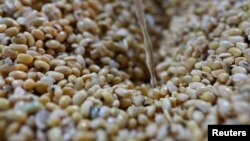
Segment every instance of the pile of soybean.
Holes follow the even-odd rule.
[[[144,0],[145,12],[148,29],[153,42],[155,66],[158,86],[153,88],[149,82],[150,76],[145,63],[145,57],[143,37],[135,13],[133,0],[12,0],[0,1],[0,140],[13,141],[103,141],[115,140],[120,141],[141,141],[148,140],[155,141],[159,140],[172,141],[178,140],[187,141],[199,141],[207,139],[207,124],[250,124],[250,74],[250,1],[244,0],[164,0],[160,1]]]

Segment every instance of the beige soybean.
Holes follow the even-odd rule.
[[[236,58],[235,59],[235,65],[239,65],[240,67],[240,62],[245,60],[245,58],[243,57],[238,57]]]
[[[32,90],[34,88],[35,82],[33,79],[28,79],[26,80],[25,80],[23,84],[23,88],[27,90]]]
[[[18,131],[20,127],[20,123],[16,122],[13,122],[7,127],[5,132],[6,136],[10,136],[8,137],[12,136],[10,135]]]
[[[152,123],[150,124],[146,127],[146,135],[151,138],[152,138],[156,135],[157,131],[157,127],[158,129],[157,124]]]
[[[47,26],[43,28],[43,31],[47,34],[51,34],[49,35],[56,36],[57,34],[57,30],[55,28],[48,26]]]
[[[13,50],[18,52],[19,53],[26,53],[27,49],[28,51],[28,46],[24,44],[10,44],[9,47]]]
[[[239,48],[237,48],[233,47],[235,48],[231,48],[227,51],[230,53],[235,57],[237,57],[241,56],[242,52]]]
[[[18,53],[17,51],[13,50],[10,48],[6,46],[7,47],[3,47],[2,51],[2,55],[6,56],[7,57],[11,57],[9,58],[15,59],[17,57]]]
[[[65,108],[67,109],[65,109],[68,114],[76,113],[76,111],[79,115],[80,113],[79,114],[80,107],[75,105],[74,105],[70,105]]]
[[[122,98],[119,103],[119,107],[123,109],[126,109],[127,108],[132,104],[132,100],[127,98]],[[114,100],[114,102],[115,102],[115,101]],[[114,104],[114,103],[113,102],[113,104]],[[118,105],[117,104],[117,106],[118,106]]]
[[[17,35],[12,37],[11,40],[13,43],[20,44],[26,44],[27,43],[27,39],[26,38],[23,34],[20,33],[18,34]]]
[[[73,88],[73,84],[72,83],[68,83],[68,84],[72,84],[67,86],[66,84],[64,87],[62,90],[63,90],[63,94],[66,95],[68,95],[72,97],[76,92],[77,91]]]
[[[57,66],[56,68],[55,66],[55,71],[58,72],[59,72],[65,75],[69,75],[72,74],[72,69],[70,67],[66,66]]]
[[[16,110],[18,109],[14,110],[8,110],[6,114],[6,117],[8,120],[20,122],[25,122],[23,121],[27,120],[27,114],[24,112],[20,110]]]
[[[47,62],[40,60],[36,60],[34,63],[34,65],[37,69],[45,71],[48,71],[50,68],[49,64]]]
[[[37,29],[33,29],[31,32],[32,36],[37,39],[40,40],[44,40],[45,38],[44,34],[41,30]]]
[[[111,92],[105,91],[102,93],[102,96],[104,100],[104,102],[108,103],[106,104],[111,104],[114,100],[114,99]]]
[[[56,36],[56,40],[60,42],[61,42],[65,41],[67,37],[67,33],[63,31],[59,32]]]
[[[128,122],[128,127],[131,128],[131,129],[136,127],[137,125],[137,120],[134,118],[130,118]]]
[[[234,66],[236,67],[232,68],[231,73],[232,71],[232,74],[242,73],[245,74],[247,73],[247,70],[244,68],[240,66]]]
[[[43,94],[47,92],[47,89],[48,85],[44,83],[40,82],[36,82],[34,86],[35,90],[40,94]]]
[[[38,40],[35,42],[35,46],[38,48],[43,48],[44,46],[44,42],[42,40]],[[47,52],[49,55],[48,51],[47,49]]]
[[[17,62],[20,63],[27,64],[28,65],[32,63],[33,61],[33,56],[29,55],[30,54],[25,54],[21,53],[20,55],[19,53],[16,59]]]
[[[19,33],[19,29],[16,27],[11,27],[5,30],[5,34],[10,37],[12,37],[18,34]]]
[[[6,31],[7,27],[5,24],[0,24],[0,32],[2,33]]]
[[[51,49],[56,49],[60,47],[60,43],[56,40],[48,40],[50,41],[46,41],[45,46]]]
[[[250,62],[250,49],[246,49],[244,53],[245,58],[246,56],[246,60],[249,64]]]
[[[0,98],[0,111],[2,111],[6,110],[10,107],[10,103],[8,99],[2,98]]]
[[[124,88],[117,88],[116,90],[115,88],[115,93],[119,96],[125,98],[132,96],[131,95],[130,91]]]
[[[237,28],[231,28],[226,31],[229,36],[239,35],[243,35],[241,34],[243,33],[241,29]]]
[[[75,94],[74,95],[72,98],[72,103],[76,105],[81,105],[87,97],[87,94],[85,90],[80,90],[82,91],[79,91]]]
[[[203,94],[199,95],[199,98],[205,101],[213,103],[216,99],[215,95],[212,93],[208,91],[204,92]]]
[[[229,74],[225,72],[221,72],[223,73],[219,73],[218,78],[219,81],[223,83],[227,81],[229,78]]]
[[[142,125],[147,125],[149,121],[149,119],[147,118],[148,117],[143,114],[139,114],[138,119],[138,123]]]
[[[22,86],[24,82],[23,80],[13,80],[11,85],[14,89],[18,87],[22,87]]]
[[[28,67],[28,66],[24,64],[19,63],[14,65],[16,66],[18,70],[22,71],[27,72],[29,68]]]
[[[63,95],[65,96],[60,97],[59,102],[59,106],[62,108],[66,108],[71,102],[71,98],[67,95]]]
[[[28,46],[33,46],[35,44],[35,40],[34,37],[30,34],[32,33],[26,32],[25,32],[22,34],[26,37]]]
[[[85,101],[81,106],[80,111],[83,117],[89,117],[90,111],[93,104],[93,103],[89,101]]]
[[[63,74],[59,72],[51,71],[49,71],[45,74],[48,75],[50,78],[51,76],[54,80],[59,81],[63,79],[64,79],[64,74]]]
[[[55,127],[51,128],[49,131],[48,129],[47,135],[49,140],[52,141],[61,141],[62,139],[62,132],[60,128],[58,127]]]
[[[26,79],[27,77],[27,73],[23,72],[24,71],[15,70],[17,71],[13,71],[9,73],[9,76],[13,77],[15,79]]]

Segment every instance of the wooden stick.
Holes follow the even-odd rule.
[[[142,0],[134,0],[136,15],[138,19],[140,27],[142,31],[144,42],[144,47],[146,55],[146,64],[149,70],[150,74],[150,82],[153,87],[155,87],[157,84],[155,72],[154,65],[153,48],[152,44],[151,39],[148,32],[145,18],[145,14],[144,13]]]

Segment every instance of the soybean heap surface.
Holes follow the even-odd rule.
[[[0,2],[0,133],[0,140],[43,141],[71,141],[94,140],[103,141],[116,140],[120,141],[127,140],[165,140],[172,141],[176,140],[199,141],[207,139],[207,124],[250,124],[250,64],[250,51],[249,47],[250,35],[250,2],[242,0],[184,0],[165,0],[159,1],[147,0],[143,1],[147,27],[153,43],[153,53],[158,86],[154,87],[150,86],[150,75],[146,66],[143,37],[134,11],[133,0],[32,0],[8,0]]]

